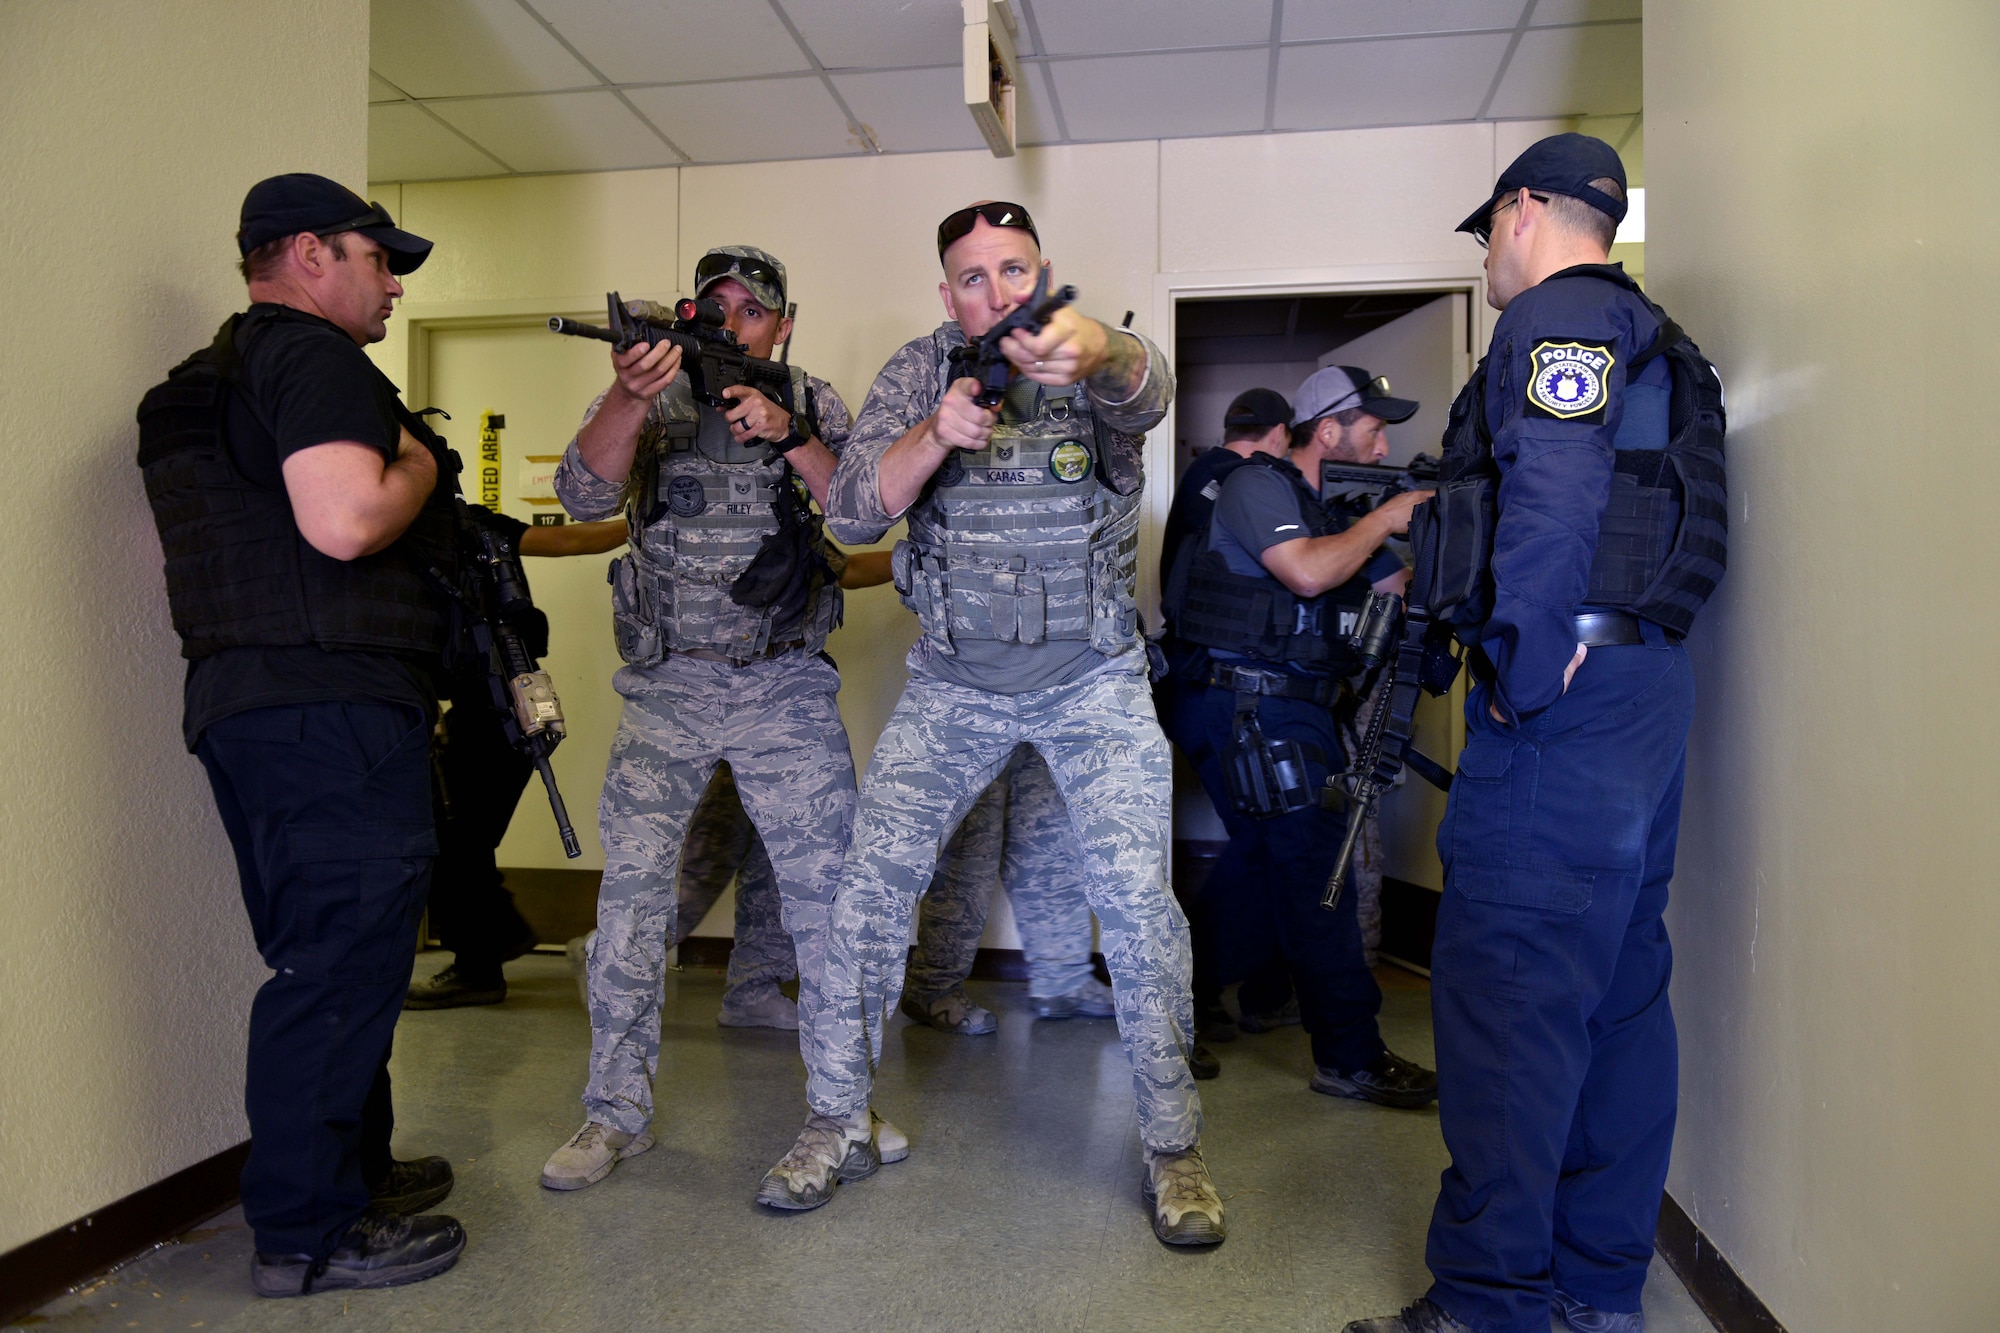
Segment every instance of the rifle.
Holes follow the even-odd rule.
[[[1370,510],[1399,494],[1418,489],[1435,489],[1440,477],[1440,460],[1424,453],[1418,453],[1405,468],[1324,460],[1321,465],[1320,491],[1323,502],[1368,498],[1365,507]]]
[[[1330,775],[1319,797],[1323,809],[1347,808],[1347,831],[1321,902],[1329,911],[1337,907],[1366,816],[1405,766],[1447,793],[1454,775],[1412,748],[1416,695],[1419,687],[1435,695],[1448,691],[1460,665],[1445,643],[1429,636],[1430,617],[1422,606],[1405,606],[1404,597],[1390,593],[1372,593],[1352,641],[1368,671],[1388,665],[1357,754],[1346,772]]]
[[[547,792],[567,858],[577,858],[582,853],[550,764],[550,757],[566,733],[566,725],[549,674],[539,666],[515,623],[534,610],[519,557],[503,536],[475,518],[461,495],[456,498],[461,544],[476,570],[476,587],[457,586],[433,565],[429,573],[464,609],[473,649],[483,657],[491,705],[500,716],[507,741],[534,763]]]
[[[1015,369],[1000,350],[1000,343],[1009,334],[1016,331],[1039,333],[1052,315],[1075,300],[1078,294],[1075,286],[1065,285],[1051,295],[1048,266],[1044,265],[1040,271],[1035,292],[976,341],[950,354],[957,376],[976,379],[981,386],[973,398],[978,406],[990,409],[1000,406],[1015,375]]]
[[[655,347],[664,342],[681,348],[694,399],[724,412],[734,405],[722,391],[740,384],[756,390],[791,413],[796,411],[788,364],[750,356],[724,324],[726,317],[720,305],[711,299],[682,299],[676,304],[674,320],[664,323],[652,314],[633,314],[615,291],[607,294],[608,328],[554,316],[547,321],[551,332],[609,342],[621,353],[642,342]]]

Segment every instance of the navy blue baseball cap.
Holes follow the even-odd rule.
[[[333,180],[311,173],[292,173],[264,179],[252,187],[243,201],[237,238],[243,256],[270,242],[304,232],[326,235],[352,231],[374,240],[388,252],[389,271],[400,276],[419,268],[433,248],[433,242],[397,228],[383,205],[367,201]]]
[[[1293,410],[1285,398],[1274,390],[1259,387],[1248,390],[1236,397],[1227,408],[1223,421],[1224,429],[1239,429],[1252,428],[1265,430],[1290,423]]]
[[[1607,177],[1617,182],[1622,193],[1626,188],[1626,173],[1616,151],[1606,141],[1578,133],[1565,133],[1542,139],[1519,155],[1501,175],[1488,199],[1457,227],[1457,231],[1471,233],[1484,224],[1496,201],[1523,188],[1576,198],[1609,215],[1615,223],[1624,219],[1628,207],[1623,199],[1615,199],[1590,185],[1591,181]]]

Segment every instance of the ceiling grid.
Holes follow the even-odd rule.
[[[370,179],[394,182],[966,149],[983,144],[960,99],[961,0],[380,0],[372,0]],[[1352,128],[1590,117],[1613,143],[1636,137],[1641,107],[1640,0],[1198,0],[1015,0],[1024,80],[1018,95],[1018,139],[1024,146]]]

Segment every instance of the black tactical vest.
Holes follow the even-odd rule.
[[[1672,379],[1666,448],[1616,450],[1611,494],[1603,515],[1584,606],[1623,611],[1684,635],[1722,578],[1726,564],[1727,512],[1724,447],[1726,424],[1720,378],[1692,340],[1656,304],[1646,302],[1661,324],[1653,344],[1633,359],[1627,382],[1655,356],[1666,358]],[[1484,357],[1454,402],[1446,430],[1437,497],[1414,512],[1409,535],[1417,559],[1411,602],[1428,608],[1434,620],[1452,626],[1463,640],[1474,642],[1493,608],[1492,560],[1499,476],[1484,410],[1487,361]],[[1588,275],[1620,283],[1645,299],[1631,278],[1612,268],[1592,267]]]
[[[1232,571],[1219,553],[1210,550],[1206,531],[1185,538],[1176,559],[1176,571],[1163,595],[1163,611],[1181,640],[1270,662],[1322,668],[1341,676],[1356,674],[1363,666],[1348,641],[1371,589],[1360,572],[1335,589],[1311,598],[1299,597],[1268,571],[1251,577]],[[1352,519],[1328,513],[1318,496],[1289,462],[1256,453],[1237,466],[1258,465],[1279,469],[1298,494],[1308,537],[1323,537],[1344,530]],[[1231,466],[1218,475],[1229,475],[1238,469]]]
[[[243,349],[272,321],[301,317],[281,308],[230,317],[212,345],[181,362],[140,403],[138,460],[162,543],[171,616],[186,658],[198,659],[229,647],[316,645],[331,649],[391,651],[442,657],[450,644],[452,617],[446,595],[429,572],[433,568],[455,583],[458,575],[454,489],[448,479],[457,460],[421,419],[397,404],[398,419],[438,460],[440,481],[409,529],[384,551],[350,561],[335,560],[312,547],[298,530],[287,492],[251,482],[234,463],[226,437],[230,395],[240,391]]]

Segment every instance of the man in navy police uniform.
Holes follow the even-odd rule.
[[[1162,602],[1179,647],[1169,672],[1184,677],[1173,704],[1174,726],[1231,836],[1193,910],[1197,995],[1212,996],[1280,959],[1298,995],[1302,1022],[1312,1042],[1314,1091],[1409,1109],[1426,1105],[1435,1097],[1435,1075],[1385,1049],[1377,1026],[1382,994],[1364,961],[1354,895],[1346,894],[1332,913],[1319,905],[1346,828],[1343,812],[1322,809],[1314,798],[1343,753],[1334,709],[1353,706],[1344,678],[1359,671],[1360,660],[1347,645],[1370,591],[1403,591],[1409,572],[1382,544],[1404,528],[1421,492],[1401,495],[1369,511],[1330,513],[1318,496],[1322,461],[1377,463],[1387,453],[1384,424],[1408,420],[1418,404],[1389,396],[1386,383],[1355,367],[1326,367],[1307,379],[1297,394],[1289,448],[1281,457],[1257,450],[1223,460],[1208,475],[1221,483],[1205,530],[1183,537],[1167,576]],[[1304,762],[1302,804],[1248,813],[1237,808],[1225,773],[1249,715],[1266,741],[1299,745]]]
[[[1668,998],[1671,953],[1662,917],[1673,866],[1694,684],[1680,634],[1721,573],[1719,513],[1709,571],[1675,615],[1646,599],[1606,591],[1629,560],[1637,479],[1668,444],[1669,375],[1661,315],[1607,255],[1626,203],[1624,170],[1603,141],[1569,133],[1537,142],[1505,171],[1494,194],[1459,227],[1487,246],[1488,300],[1502,311],[1487,355],[1452,415],[1438,513],[1448,512],[1456,458],[1472,457],[1498,475],[1489,612],[1460,636],[1476,638],[1479,681],[1467,697],[1468,734],[1438,842],[1446,876],[1433,953],[1433,1000],[1442,1129],[1450,1154],[1429,1234],[1426,1261],[1436,1281],[1425,1298],[1395,1316],[1351,1322],[1347,1333],[1542,1333],[1557,1315],[1573,1330],[1636,1333],[1674,1128],[1678,1053]],[[1720,497],[1720,402],[1712,419],[1715,496]]]

